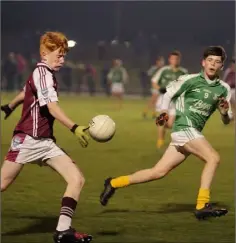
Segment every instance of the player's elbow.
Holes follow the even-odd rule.
[[[49,112],[53,117],[56,110],[57,108],[58,110],[58,106],[57,102],[49,102],[47,105],[47,107],[49,111]]]

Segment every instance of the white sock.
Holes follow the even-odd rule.
[[[72,218],[65,215],[60,215],[58,223],[56,230],[59,231],[63,231],[69,229],[71,225],[72,219]]]

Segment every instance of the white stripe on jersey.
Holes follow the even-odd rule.
[[[45,68],[41,67],[38,67],[40,76],[39,83],[40,81],[40,86],[42,90],[46,88],[46,82],[45,77],[46,73]]]
[[[38,136],[38,120],[39,108],[37,104],[35,106],[35,114],[36,112],[35,119],[35,126],[36,136]]]
[[[49,71],[46,66],[44,67],[39,67],[41,66],[37,67],[33,73],[33,78],[35,87],[37,92],[38,100],[40,106],[43,106],[49,103],[50,102],[57,102],[58,100],[57,93],[54,86],[54,81],[52,72]]]
[[[35,136],[35,126],[36,128],[35,123],[35,109],[36,99],[37,98],[33,97],[34,99],[33,103],[31,105],[31,115],[33,119],[33,136]]]

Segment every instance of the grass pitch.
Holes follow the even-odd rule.
[[[86,184],[82,192],[81,197],[73,222],[73,226],[80,231],[93,234],[95,243],[145,243],[234,243],[234,125],[225,126],[221,123],[219,115],[215,114],[210,120],[204,130],[205,135],[221,155],[222,163],[217,172],[212,189],[212,201],[228,208],[229,212],[227,216],[200,222],[194,218],[193,213],[200,180],[200,174],[204,163],[191,156],[179,167],[162,180],[130,187],[118,191],[107,207],[102,207],[99,202],[99,196],[103,186],[103,181],[106,177],[124,175],[145,168],[153,166],[161,156],[164,150],[156,151],[155,147],[156,137],[156,128],[153,119],[142,119],[141,112],[146,102],[140,99],[134,100],[126,99],[123,110],[118,112],[113,110],[111,100],[104,97],[78,97],[61,95],[60,100],[60,105],[72,119],[80,124],[87,124],[92,117],[98,114],[109,114],[117,124],[117,131],[112,141],[103,145],[90,140],[89,147],[85,149],[81,148],[75,137],[65,128],[56,122],[55,133],[59,145],[66,149],[82,170],[86,179]],[[56,226],[58,214],[60,210],[60,201],[65,188],[65,183],[59,176],[48,167],[40,167],[36,165],[27,165],[11,187],[1,195],[2,207],[2,243],[47,243],[52,242],[52,233]],[[1,129],[2,138],[1,145],[1,157],[2,161],[9,146],[12,131],[19,118],[21,109],[17,109],[7,121],[2,120]],[[10,100],[12,95],[3,95],[2,104]]]

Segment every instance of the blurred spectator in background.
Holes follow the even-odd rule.
[[[149,48],[150,56],[149,54],[150,60],[150,62],[153,63],[157,60],[155,60],[156,58],[158,54],[159,56],[159,47],[160,49],[159,45],[160,45],[158,37],[156,34],[152,34],[149,41]]]
[[[103,68],[102,66],[101,75],[101,85],[104,90],[106,95],[109,96],[111,95],[110,86],[109,82],[108,81],[108,76],[107,78],[110,69],[110,65],[106,64],[104,64]]]
[[[143,99],[144,98],[149,95],[149,91],[148,87],[149,87],[148,81],[147,72],[141,69],[139,73],[140,80],[142,92]]]
[[[97,48],[98,52],[98,60],[100,60],[100,61],[105,59],[106,51],[105,42],[103,41],[99,41],[98,44],[98,50]]]
[[[138,36],[135,38],[133,43],[135,55],[135,60],[134,60],[136,67],[142,68],[147,65],[144,64],[147,62],[149,66],[149,61],[148,44],[148,39],[145,34],[141,31],[139,31]]]
[[[235,68],[236,70],[235,65],[235,59],[232,59],[230,63],[228,68],[226,69],[224,73],[223,80],[230,86],[231,90],[231,104],[233,113],[233,117],[231,118],[235,118],[235,107],[236,109],[235,103],[236,99],[235,101]]]
[[[115,59],[113,63],[113,66],[107,76],[109,81],[111,85],[111,92],[113,97],[117,98],[118,101],[117,106],[118,110],[122,108],[122,104],[124,92],[125,92],[124,88],[124,84],[127,83],[128,79],[128,74],[125,68],[123,67],[122,62],[120,59]]]
[[[39,57],[38,58],[37,54],[32,53],[30,56],[29,65],[30,71],[33,71],[34,70],[37,63],[38,63]]]
[[[146,118],[149,110],[152,112],[152,117],[155,118],[156,118],[156,105],[158,94],[158,90],[151,88],[151,81],[152,77],[156,74],[157,71],[165,65],[165,60],[163,56],[158,56],[160,57],[157,57],[155,64],[151,66],[149,70],[147,72],[147,76],[146,83],[150,84],[148,85],[151,89],[151,95],[152,95],[148,103],[143,112],[143,117]]]
[[[17,84],[16,83],[18,82],[17,77],[17,62],[16,57],[14,52],[10,52],[3,66],[3,75],[6,80],[6,91],[13,91]]]
[[[72,90],[72,70],[74,67],[75,66],[74,63],[68,60],[66,60],[64,65],[61,69],[61,78],[63,82],[64,89],[69,92],[73,91]]]
[[[18,90],[23,88],[24,82],[25,81],[24,78],[24,74],[26,70],[27,64],[26,60],[23,56],[22,54],[18,53],[16,53],[17,70],[17,81],[15,87]]]
[[[74,79],[76,80],[74,86],[75,84],[75,89],[73,89],[77,92],[75,93],[79,93],[81,92],[81,88],[83,81],[85,73],[85,65],[82,63],[78,63],[80,64],[76,64],[75,75],[76,78]]]
[[[85,74],[84,78],[87,85],[90,96],[96,95],[95,94],[96,90],[95,85],[96,71],[95,67],[91,64],[87,64],[85,67]]]
[[[139,31],[138,36],[135,38],[134,43],[135,52],[138,58],[139,57],[141,56],[139,55],[145,54],[147,50],[148,42],[146,37],[143,32],[144,31]]]

